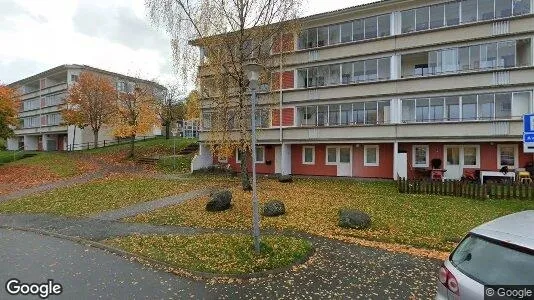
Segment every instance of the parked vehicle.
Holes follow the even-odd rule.
[[[439,269],[437,294],[435,299],[460,299],[464,300],[477,299],[483,299],[486,292],[485,285],[495,286],[502,285],[534,285],[534,210],[530,210],[508,215],[494,220],[479,226],[470,231]]]

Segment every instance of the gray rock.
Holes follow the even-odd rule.
[[[279,182],[283,183],[287,183],[292,182],[292,176],[290,175],[280,175],[278,178]]]
[[[339,221],[338,225],[343,228],[364,229],[369,228],[371,224],[371,219],[369,215],[364,212],[356,210],[339,210]]]
[[[206,210],[211,212],[222,211],[229,209],[231,206],[232,195],[230,191],[228,190],[224,190],[226,191],[220,191],[213,194],[208,202],[207,202],[206,206]]]
[[[281,215],[285,214],[285,206],[283,202],[279,200],[273,200],[264,204],[262,211],[262,215],[265,216],[272,217]]]

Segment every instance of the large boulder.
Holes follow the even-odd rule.
[[[207,203],[206,206],[206,210],[212,212],[223,211],[229,209],[231,206],[232,195],[230,191],[226,190],[225,191],[221,191],[214,193],[213,194],[210,199]]]
[[[279,200],[273,200],[264,204],[262,211],[262,215],[264,216],[271,217],[277,216],[285,214],[285,206],[283,202]]]
[[[280,175],[278,178],[279,182],[284,183],[288,183],[292,182],[292,176],[290,175]]]
[[[363,229],[370,227],[371,223],[371,219],[369,215],[364,212],[356,210],[346,210],[344,209],[339,211],[339,226],[344,228]]]

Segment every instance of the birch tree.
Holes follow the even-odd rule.
[[[207,0],[144,0],[150,17],[155,24],[165,29],[172,37],[173,59],[175,68],[187,84],[196,81],[201,99],[201,107],[205,108],[202,119],[204,124],[210,124],[207,143],[216,155],[229,156],[237,150],[240,156],[250,158],[251,142],[251,120],[249,84],[242,67],[247,63],[253,61],[265,67],[261,75],[259,103],[265,107],[275,101],[271,94],[272,89],[267,86],[272,83],[271,73],[284,61],[281,55],[271,55],[272,49],[282,53],[286,45],[293,43],[293,34],[297,29],[297,18],[301,4],[301,0],[223,0],[219,1]],[[241,172],[243,189],[251,189],[247,171],[247,159],[241,159]]]

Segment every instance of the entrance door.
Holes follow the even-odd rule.
[[[281,146],[276,146],[275,149],[275,173],[277,174],[281,174],[282,172],[281,152]]]
[[[444,177],[445,179],[460,180],[463,174],[463,170],[460,159],[461,155],[460,154],[461,146],[445,146],[445,157],[444,161],[445,161],[444,167],[446,170]]]
[[[338,150],[339,157],[337,164],[337,176],[342,177],[351,177],[352,175],[352,151],[351,147],[339,147]]]

